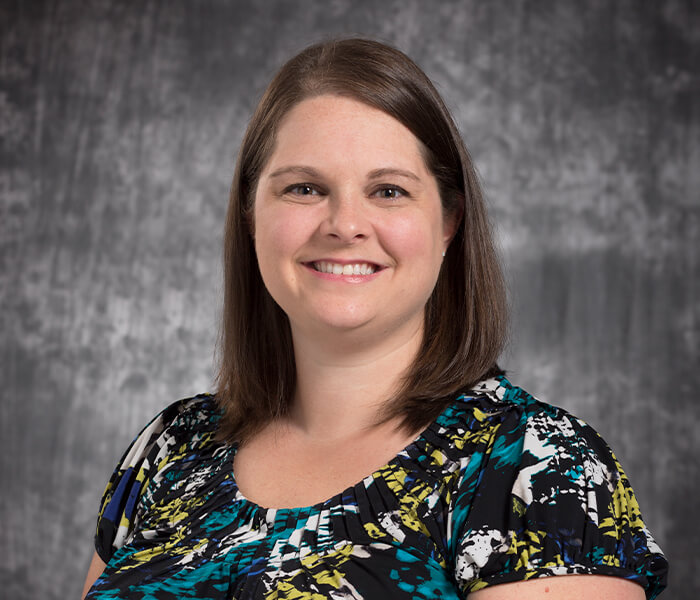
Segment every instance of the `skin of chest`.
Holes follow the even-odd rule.
[[[355,485],[390,461],[415,438],[415,434],[396,429],[395,424],[381,426],[368,433],[364,432],[358,433],[341,440],[308,440],[303,434],[288,427],[272,426],[265,429],[239,448],[234,459],[234,473],[237,485],[245,497],[261,506],[272,508],[287,508],[308,506],[322,502]]]

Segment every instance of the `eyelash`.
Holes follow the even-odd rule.
[[[284,191],[285,194],[293,194],[302,196],[319,195],[324,195],[325,193],[314,185],[307,183],[299,183],[288,186]],[[407,191],[399,186],[393,185],[383,185],[374,190],[372,195],[376,195],[385,192],[394,192],[394,195],[388,196],[381,196],[381,198],[389,200],[395,200],[401,197],[408,197],[409,195]],[[310,193],[299,193],[302,188],[310,189]]]
[[[313,195],[313,192],[320,194],[322,193],[314,185],[306,183],[300,183],[289,186],[284,191],[285,195],[286,194],[290,193],[303,196]],[[312,193],[304,194],[297,192],[302,188],[306,188],[310,189]]]
[[[397,193],[399,195],[387,196],[382,196],[382,198],[391,200],[395,200],[401,197],[406,197],[410,195],[402,188],[398,186],[394,185],[385,185],[380,187],[373,193],[375,194],[389,191]]]

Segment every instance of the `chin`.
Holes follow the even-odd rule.
[[[336,332],[349,332],[358,330],[370,324],[371,320],[367,318],[351,317],[344,315],[335,319],[331,318],[327,318],[318,321],[318,329],[328,331],[329,333]]]
[[[339,307],[336,311],[324,311],[323,314],[309,315],[308,314],[299,319],[294,319],[296,326],[301,330],[317,333],[321,333],[330,336],[360,330],[367,326],[371,326],[373,319],[372,315],[355,313],[347,307],[343,308]]]

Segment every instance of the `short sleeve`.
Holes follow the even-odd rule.
[[[95,537],[95,546],[97,553],[106,564],[114,552],[124,544],[134,529],[138,516],[137,506],[142,500],[144,491],[154,476],[158,466],[174,441],[167,433],[167,427],[179,410],[177,403],[172,405],[154,417],[135,438],[125,452],[109,480],[101,500]]]
[[[645,587],[647,598],[655,598],[666,585],[667,561],[643,522],[638,504],[627,477],[610,448],[591,427],[562,410],[535,401],[512,414],[502,422],[480,464],[477,486],[473,481],[462,481],[461,486],[471,486],[469,515],[455,529],[455,578],[464,595],[491,585],[550,575],[579,574],[612,575],[633,581]]]

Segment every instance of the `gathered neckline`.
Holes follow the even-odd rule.
[[[357,492],[365,493],[373,480],[382,473],[394,472],[402,466],[402,461],[410,461],[413,457],[425,454],[425,444],[437,446],[437,442],[442,439],[438,431],[443,426],[439,423],[445,420],[456,408],[458,404],[484,396],[495,397],[499,388],[510,386],[503,376],[481,380],[473,388],[454,397],[436,417],[390,460],[355,483],[326,499],[309,505],[293,507],[275,507],[263,506],[244,495],[239,487],[234,474],[234,466],[239,444],[234,442],[231,446],[231,451],[227,459],[227,474],[235,489],[235,501],[261,516],[269,523],[274,523],[277,519],[320,513],[345,504],[342,499],[351,496],[357,496]]]
[[[228,460],[228,474],[235,487],[235,500],[258,513],[266,514],[269,521],[273,521],[277,518],[284,516],[317,513],[343,504],[342,499],[358,491],[358,488],[365,491],[370,483],[382,472],[393,471],[401,466],[401,462],[421,452],[420,448],[424,445],[431,432],[436,432],[440,427],[439,421],[454,409],[456,404],[469,398],[464,394],[460,394],[449,402],[436,418],[423,429],[405,446],[388,461],[352,485],[324,500],[308,505],[296,507],[270,507],[264,506],[254,501],[243,494],[236,480],[234,470],[235,458],[239,447],[239,443],[232,444],[230,456]]]

